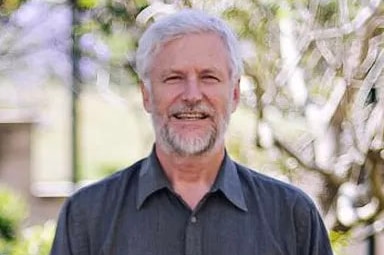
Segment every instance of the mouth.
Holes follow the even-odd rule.
[[[192,120],[190,121],[197,120],[202,120],[206,119],[210,117],[208,114],[201,112],[179,112],[181,113],[176,113],[171,116],[179,120]]]

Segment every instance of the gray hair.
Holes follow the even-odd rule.
[[[174,39],[188,34],[199,33],[216,33],[222,40],[227,49],[229,54],[230,74],[232,79],[239,79],[243,71],[243,64],[240,52],[239,45],[237,38],[233,32],[225,22],[217,17],[211,16],[199,10],[187,9],[175,13],[160,19],[160,20],[152,24],[144,33],[139,41],[139,45],[136,55],[136,70],[140,78],[147,87],[150,83],[149,78],[149,74],[153,57],[161,46]]]

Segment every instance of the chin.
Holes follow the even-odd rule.
[[[198,135],[189,136],[185,134],[178,135],[173,135],[167,137],[166,142],[173,151],[181,155],[190,156],[196,156],[201,155],[211,150],[215,146],[216,137],[211,134],[206,134],[203,136],[196,136]]]

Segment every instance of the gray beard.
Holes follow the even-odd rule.
[[[166,124],[160,131],[161,140],[165,142],[171,150],[181,156],[196,156],[201,155],[208,151],[212,149],[216,143],[217,139],[217,135],[218,131],[216,127],[212,127],[206,134],[200,136],[188,137],[183,136],[183,134],[178,133]]]
[[[157,140],[155,141],[170,153],[175,153],[180,156],[199,156],[213,149],[218,144],[224,141],[224,136],[230,119],[232,104],[231,100],[223,116],[220,116],[209,128],[204,134],[200,135],[197,134],[193,136],[185,136],[183,133],[173,129],[168,123],[166,118],[162,119],[162,117],[157,113],[156,109],[153,109],[152,119],[153,125]],[[192,109],[205,112],[209,112],[211,116],[215,116],[215,111],[206,105],[200,104],[196,104],[194,105],[181,105],[171,109],[172,112],[192,110]],[[156,105],[153,101],[151,105]]]
[[[160,120],[156,121],[155,119],[156,117],[152,115],[152,119],[157,139],[158,137],[157,143],[162,145],[167,151],[171,153],[175,153],[180,156],[199,156],[213,149],[217,143],[224,140],[224,136],[228,125],[230,116],[230,111],[224,117],[218,121],[217,125],[211,126],[209,130],[205,134],[191,137],[187,137],[180,133],[174,130],[166,123],[163,125],[158,125]]]

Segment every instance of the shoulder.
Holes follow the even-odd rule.
[[[237,163],[235,163],[246,201],[249,213],[260,222],[265,222],[264,227],[266,231],[272,232],[275,237],[280,239],[281,242],[290,242],[287,246],[295,247],[295,254],[332,254],[327,235],[327,232],[318,210],[311,198],[307,194],[297,187],[292,185],[260,173],[250,169]],[[292,240],[286,237],[292,237]]]
[[[142,163],[145,160],[143,159],[130,166],[94,183],[79,189],[73,195],[68,198],[67,203],[81,211],[81,209],[98,209],[95,207],[101,207],[105,208],[108,204],[117,202],[116,200],[120,197],[125,193],[126,189],[129,185],[135,185]]]
[[[291,184],[284,182],[251,169],[240,164],[235,162],[238,172],[241,181],[243,186],[244,191],[248,193],[248,196],[256,197],[261,200],[265,200],[268,204],[272,204],[279,203],[289,207],[311,208],[315,210],[315,206],[311,198],[303,191],[299,188]]]

